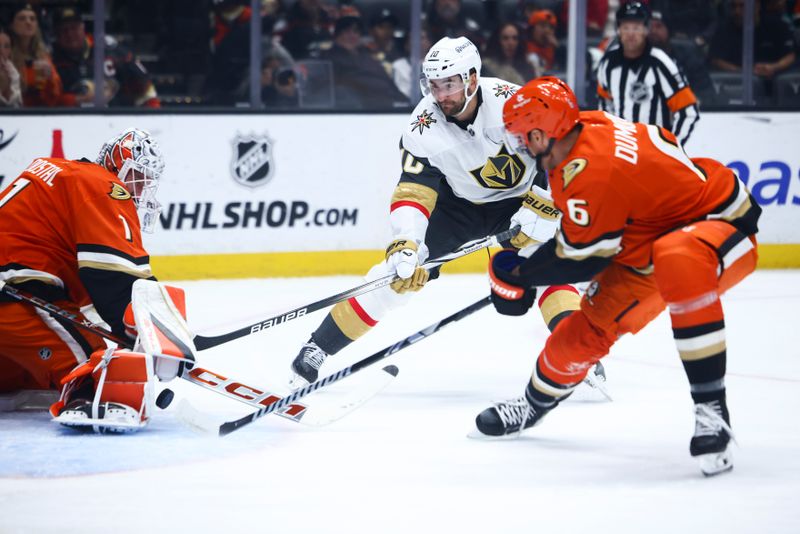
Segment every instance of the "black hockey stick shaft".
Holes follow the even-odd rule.
[[[125,348],[131,349],[133,346],[131,341],[123,339],[117,336],[110,331],[75,314],[38,297],[0,281],[0,291],[15,300],[27,303],[32,305],[47,312],[56,318],[63,319],[86,331],[107,339]]]
[[[299,307],[227,333],[214,336],[195,335],[193,339],[196,349],[200,351],[214,347],[245,336],[259,332],[298,318],[349,299],[389,285],[400,278],[395,273],[366,283],[324,299]],[[508,230],[467,243],[455,251],[426,262],[422,267],[429,270],[445,263],[510,239],[521,229],[518,225]]]
[[[343,369],[294,392],[281,399],[239,419],[223,423],[219,428],[219,435],[223,436],[231,433],[273,412],[291,404],[317,390],[332,384],[382,360],[413,344],[432,335],[448,325],[472,314],[490,304],[491,298],[487,296],[455,313]]]

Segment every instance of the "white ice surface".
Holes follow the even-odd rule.
[[[369,532],[462,532],[705,533],[800,532],[800,325],[800,271],[759,271],[724,297],[728,342],[728,400],[738,441],[733,472],[705,480],[687,451],[694,421],[686,379],[672,342],[668,319],[664,313],[637,336],[622,338],[605,360],[613,402],[570,400],[517,440],[488,442],[467,439],[476,415],[493,401],[520,395],[547,332],[537,312],[521,318],[504,318],[488,308],[389,358],[401,372],[383,393],[345,419],[317,430],[270,416],[224,438],[203,437],[184,427],[173,415],[179,398],[186,398],[221,421],[247,413],[248,408],[181,381],[171,382],[177,400],[140,434],[122,436],[79,435],[50,423],[45,413],[0,414],[0,532]],[[187,282],[190,326],[203,334],[220,333],[359,284],[357,277]],[[320,312],[199,354],[203,366],[252,385],[282,384],[292,357],[324,315]],[[487,294],[483,275],[446,275],[323,367],[324,375],[378,350]],[[345,388],[358,374],[331,388]]]

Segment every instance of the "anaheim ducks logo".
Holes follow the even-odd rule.
[[[588,163],[585,158],[577,158],[570,161],[564,166],[562,171],[563,181],[563,189],[566,189],[573,179],[585,169]]]
[[[437,122],[437,120],[433,118],[431,113],[427,112],[427,110],[423,110],[421,114],[417,116],[415,120],[411,123],[412,127],[412,132],[418,129],[421,136],[425,128],[430,128],[432,124]]]
[[[482,187],[493,189],[509,189],[515,187],[521,180],[526,170],[526,166],[516,154],[511,155],[503,144],[496,156],[491,156],[483,166],[469,171]]]
[[[507,98],[512,95],[517,91],[517,87],[513,85],[509,84],[505,84],[497,83],[493,88],[495,98],[501,96]]]
[[[108,195],[113,199],[122,201],[127,200],[131,198],[131,194],[126,188],[121,185],[117,183],[111,182],[111,189]]]

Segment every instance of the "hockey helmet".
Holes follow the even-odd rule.
[[[624,21],[641,21],[646,27],[650,17],[650,11],[646,5],[639,1],[629,1],[621,4],[616,13],[616,25],[619,26]]]
[[[574,93],[566,83],[556,77],[546,76],[531,80],[505,102],[503,109],[503,120],[506,131],[506,140],[510,149],[523,153],[528,153],[527,143],[528,135],[534,129],[542,130],[548,137],[557,140],[563,138],[579,122],[579,107]]]
[[[129,128],[106,142],[101,149],[96,162],[121,180],[138,208],[143,211],[142,230],[146,232],[153,232],[161,207],[155,196],[159,181],[165,166],[163,155],[155,139],[146,131],[134,128]]]
[[[434,44],[427,53],[422,64],[422,76],[420,82],[422,94],[427,96],[434,92],[434,86],[430,81],[443,79],[455,76],[460,76],[460,82],[449,83],[435,87],[436,94],[448,95],[463,91],[466,98],[466,102],[462,111],[478,91],[474,91],[470,96],[468,92],[470,75],[473,70],[479,79],[482,64],[478,48],[467,38],[462,36],[455,38],[444,37]]]

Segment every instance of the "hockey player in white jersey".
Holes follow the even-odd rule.
[[[292,363],[292,387],[301,387],[317,379],[320,367],[329,355],[336,353],[369,331],[391,310],[405,303],[412,292],[420,290],[430,278],[439,277],[438,268],[429,272],[419,266],[427,260],[451,252],[466,242],[500,232],[517,224],[522,229],[509,243],[520,250],[551,239],[558,224],[558,212],[554,211],[544,175],[537,175],[535,160],[513,153],[504,145],[502,114],[503,104],[519,87],[501,79],[480,76],[481,60],[476,46],[465,37],[440,39],[428,52],[423,62],[422,92],[424,96],[410,116],[401,139],[401,175],[390,202],[390,220],[393,237],[386,249],[385,259],[368,272],[366,279],[370,280],[396,273],[401,279],[393,284],[336,305],[312,334]],[[539,306],[549,329],[579,306],[579,294],[570,286],[557,286],[544,291]]]

